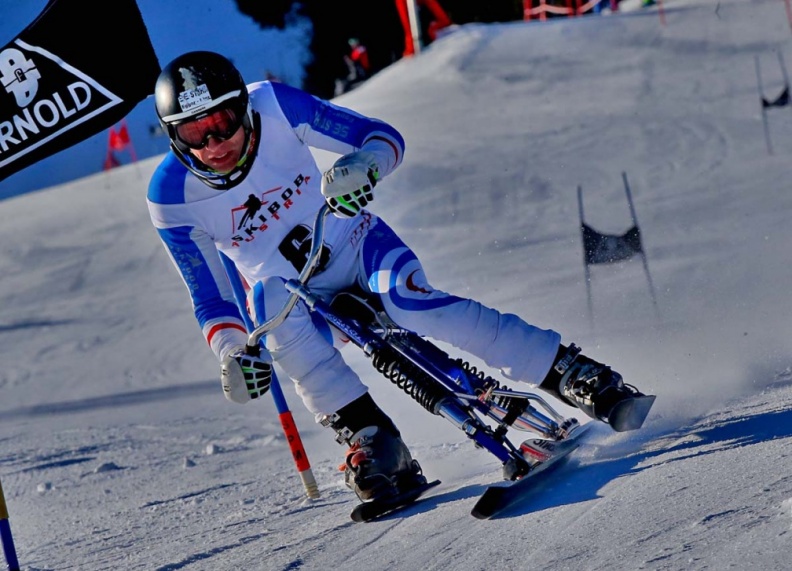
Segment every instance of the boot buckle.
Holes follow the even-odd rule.
[[[578,355],[582,350],[574,344],[570,344],[566,353],[554,366],[554,370],[563,377]]]

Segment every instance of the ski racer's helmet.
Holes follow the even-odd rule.
[[[257,148],[259,117],[250,107],[248,92],[242,76],[230,60],[219,54],[207,51],[192,51],[177,57],[163,68],[156,82],[154,94],[156,110],[161,125],[170,138],[171,148],[177,157],[189,170],[210,187],[218,189],[228,189],[241,182],[249,171]],[[232,172],[222,173],[215,171],[200,161],[190,152],[190,148],[201,148],[206,145],[208,136],[198,141],[192,141],[181,133],[190,131],[178,127],[207,117],[222,110],[222,129],[212,134],[217,138],[227,138],[233,135],[240,126],[244,129],[245,137],[242,155]]]

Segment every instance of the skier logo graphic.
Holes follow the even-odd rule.
[[[258,232],[265,231],[268,227],[268,222],[271,218],[277,219],[277,211],[280,205],[277,201],[272,203],[264,198],[264,195],[279,191],[283,187],[276,187],[257,196],[253,194],[249,194],[246,201],[241,205],[233,208],[231,212],[233,233],[233,246],[238,247],[243,242],[249,242],[253,240]]]
[[[310,177],[300,174],[295,177],[292,184],[286,187],[278,186],[265,191],[258,196],[254,194],[249,194],[247,200],[241,205],[231,209],[232,227],[232,247],[240,247],[245,242],[252,242],[258,234],[265,231],[274,223],[281,220],[283,214],[294,206],[294,201],[303,194],[301,186],[309,181]],[[268,200],[264,198],[268,195],[272,195]]]
[[[240,230],[247,223],[252,220],[255,215],[259,212],[263,204],[259,198],[252,194],[250,194],[247,201],[243,205],[246,210],[239,223],[236,227],[236,230]]]

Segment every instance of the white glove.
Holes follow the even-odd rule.
[[[373,198],[372,190],[379,179],[379,168],[372,153],[359,151],[342,156],[334,163],[333,167],[324,173],[321,184],[321,191],[332,211],[338,218],[351,218],[358,214]]]
[[[272,378],[271,356],[266,351],[259,357],[247,355],[243,346],[232,350],[221,362],[221,379],[224,395],[228,400],[239,404],[243,404],[264,394],[269,390]]]

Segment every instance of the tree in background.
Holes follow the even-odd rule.
[[[299,15],[311,19],[313,31],[310,47],[313,59],[306,69],[304,85],[298,86],[319,97],[330,98],[334,96],[336,79],[347,76],[348,71],[343,58],[349,52],[349,38],[356,38],[367,48],[372,75],[400,59],[404,50],[404,32],[394,0],[265,0],[235,0],[240,12],[250,17],[262,27],[283,29],[289,25],[290,18]],[[455,23],[508,21],[522,18],[522,0],[437,0]],[[424,44],[429,41],[426,31],[429,26],[429,14],[421,13]]]

